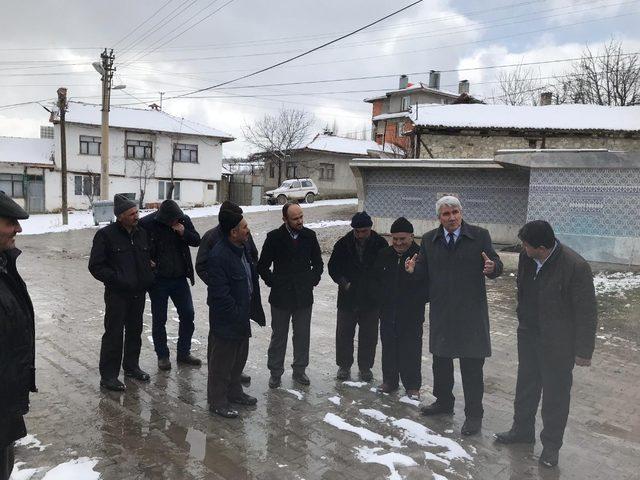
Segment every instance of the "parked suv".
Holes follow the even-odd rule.
[[[265,192],[265,197],[269,205],[279,204],[283,205],[289,200],[296,200],[301,201],[303,200],[307,203],[313,203],[318,193],[318,189],[314,182],[308,178],[302,179],[292,179],[286,180],[276,189]]]

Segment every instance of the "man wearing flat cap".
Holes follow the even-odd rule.
[[[419,246],[415,243],[413,226],[405,217],[399,217],[392,225],[390,231],[392,239],[392,244],[379,252],[373,272],[374,286],[374,294],[380,307],[380,334],[382,346],[382,364],[383,382],[378,388],[379,393],[390,393],[398,389],[401,380],[407,395],[413,399],[419,399],[421,384],[421,360],[423,327],[427,294],[424,282],[405,271],[405,261],[419,252]]]
[[[331,277],[338,286],[336,335],[336,363],[338,367],[337,379],[346,381],[350,376],[350,371],[353,361],[355,328],[358,327],[358,349],[357,360],[361,380],[368,382],[373,378],[372,370],[378,338],[378,320],[379,314],[376,300],[371,287],[371,275],[378,252],[388,246],[387,241],[372,229],[373,223],[370,216],[365,212],[357,212],[352,218],[351,224],[352,230],[336,242],[327,266]]]
[[[115,222],[99,230],[94,237],[88,267],[91,274],[105,285],[105,314],[104,321],[105,331],[102,338],[100,354],[100,386],[113,391],[122,391],[126,386],[118,380],[121,362],[126,377],[130,377],[142,381],[151,379],[147,373],[140,369],[139,362],[146,290],[152,285],[154,278],[147,233],[138,226],[138,208],[136,203],[120,193],[114,196],[114,206]]]
[[[247,360],[251,332],[250,319],[264,327],[265,318],[261,303],[258,275],[245,246],[250,232],[247,222],[241,214],[228,210],[222,210],[219,215],[219,225],[223,237],[210,251],[208,263],[208,302],[212,332],[211,356],[209,360],[208,391],[209,407],[212,412],[227,418],[235,418],[239,413],[230,406],[233,404],[251,406],[257,404],[257,399],[245,393],[241,383],[241,375]]]
[[[150,246],[150,256],[155,265],[155,282],[149,290],[152,315],[152,336],[158,361],[158,368],[162,370],[170,370],[171,366],[166,329],[168,303],[169,297],[177,310],[179,320],[176,362],[187,365],[200,366],[202,361],[191,354],[191,342],[194,330],[194,322],[195,314],[189,281],[194,286],[194,271],[190,248],[200,246],[200,237],[189,217],[180,208],[174,200],[168,199],[163,202],[158,210],[140,220],[140,225],[148,234]]]
[[[37,391],[35,385],[35,332],[33,307],[25,284],[17,270],[16,261],[21,251],[15,247],[15,236],[22,231],[19,221],[29,217],[26,211],[4,193],[0,191],[0,480],[8,480],[13,469],[14,459],[14,442],[27,434],[23,416],[29,412],[29,393]]]

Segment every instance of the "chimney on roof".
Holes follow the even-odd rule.
[[[458,92],[459,94],[463,94],[464,93],[469,94],[469,87],[470,89],[469,81],[467,80],[461,80],[459,83]]]
[[[540,105],[543,106],[551,105],[552,103],[553,96],[552,92],[542,92],[540,95]]]
[[[439,71],[431,70],[429,76],[429,82],[428,87],[434,89],[439,90],[440,86],[440,73]]]
[[[403,74],[399,78],[399,89],[404,89],[408,87],[408,76]]]

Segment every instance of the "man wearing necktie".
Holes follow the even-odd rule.
[[[422,409],[423,415],[452,414],[455,400],[452,392],[454,383],[453,359],[459,358],[465,402],[465,420],[461,432],[464,436],[479,433],[482,425],[483,410],[482,401],[484,388],[483,379],[483,367],[485,358],[491,356],[488,310],[485,283],[485,277],[494,279],[502,273],[503,265],[493,247],[488,230],[463,222],[462,207],[458,197],[445,196],[436,201],[436,212],[441,225],[422,237],[420,254],[407,259],[405,266],[407,272],[416,274],[428,284],[430,307],[429,345],[433,358],[433,391],[436,401]]]

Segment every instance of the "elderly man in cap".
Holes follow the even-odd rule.
[[[154,277],[147,233],[138,226],[138,208],[136,203],[120,193],[114,196],[114,213],[117,221],[99,230],[94,237],[88,267],[91,274],[105,285],[105,312],[104,323],[105,331],[102,338],[100,354],[100,386],[109,390],[120,391],[125,390],[125,385],[118,380],[121,361],[125,376],[147,382],[150,378],[147,373],[140,369],[139,362],[146,290],[152,285]],[[124,334],[124,356],[123,353],[123,332]]]
[[[495,435],[497,442],[505,444],[535,443],[535,418],[542,395],[542,419],[543,429],[539,436],[544,447],[538,461],[545,467],[555,467],[557,463],[569,412],[573,365],[589,367],[594,349],[597,321],[597,305],[591,269],[587,261],[574,251],[558,241],[550,224],[542,220],[535,220],[524,225],[518,233],[524,249],[519,258],[517,284],[517,315],[519,323],[517,333],[518,363],[513,422],[511,429]]]
[[[430,350],[433,356],[433,394],[436,398],[436,402],[422,408],[422,415],[452,414],[455,400],[453,393],[454,380],[453,359],[459,359],[465,402],[465,421],[461,430],[462,435],[471,435],[480,432],[484,412],[482,402],[484,390],[483,369],[485,358],[491,355],[488,308],[485,281],[485,277],[493,279],[502,273],[502,262],[493,248],[488,230],[463,222],[462,207],[459,199],[453,196],[444,196],[437,201],[435,207],[440,227],[423,234],[416,274],[428,285],[430,305]],[[416,266],[417,255],[407,260],[407,272],[413,272]]]
[[[213,247],[224,237],[219,224],[204,233],[197,253],[195,265],[196,272],[203,282],[208,286],[208,257]],[[246,252],[254,265],[258,263],[258,251],[250,232],[248,238],[245,244]],[[232,202],[227,200],[222,203],[220,207],[220,212],[227,210],[242,215],[243,211],[241,207]],[[211,323],[210,326],[207,351],[207,358],[209,361],[211,354],[211,348],[213,341]],[[251,378],[248,374],[241,373],[241,382],[246,384],[250,383]]]
[[[223,238],[214,246],[209,255],[208,266],[208,303],[210,310],[210,321],[213,339],[209,363],[208,388],[208,396],[211,411],[226,418],[236,418],[239,412],[231,408],[231,404],[254,405],[258,402],[256,398],[244,393],[240,378],[248,356],[249,340],[251,334],[250,319],[264,327],[265,318],[261,303],[258,275],[245,246],[250,232],[247,222],[241,214],[228,210],[222,210],[219,215],[219,224]]]
[[[37,391],[35,385],[35,332],[33,307],[25,284],[17,270],[16,261],[21,251],[15,247],[15,236],[22,231],[19,220],[27,219],[30,215],[4,193],[0,191],[0,480],[8,480],[13,469],[14,459],[14,442],[27,434],[23,416],[29,412],[29,393]]]
[[[168,300],[171,299],[178,313],[179,321],[176,359],[178,363],[196,366],[201,366],[201,360],[191,355],[191,340],[193,335],[195,314],[189,282],[194,286],[194,271],[190,248],[200,246],[200,237],[189,217],[185,215],[174,200],[168,199],[163,202],[158,210],[140,220],[140,225],[149,235],[151,261],[155,263],[155,282],[149,290],[152,315],[152,334],[155,350],[158,360],[158,368],[162,370],[170,370],[171,366],[166,329]]]
[[[368,382],[372,380],[373,376],[371,369],[374,363],[378,334],[378,320],[379,314],[376,300],[371,287],[371,274],[378,252],[382,249],[388,247],[387,241],[372,229],[373,223],[370,216],[365,212],[357,212],[353,217],[351,223],[352,230],[336,242],[327,266],[331,277],[338,286],[336,338],[336,363],[339,367],[337,375],[338,380],[347,380],[350,376],[350,369],[353,362],[355,328],[359,326],[358,337],[358,364],[361,380]]]
[[[390,393],[398,389],[400,379],[409,398],[419,399],[421,384],[421,364],[423,325],[425,317],[425,306],[428,294],[425,284],[418,278],[405,271],[405,261],[418,253],[419,248],[414,239],[413,226],[405,217],[399,217],[392,225],[390,231],[392,239],[392,244],[379,252],[373,272],[375,303],[380,305],[380,334],[382,346],[382,362],[383,382],[378,388],[379,393]]]

